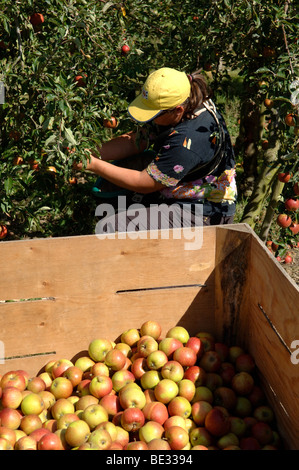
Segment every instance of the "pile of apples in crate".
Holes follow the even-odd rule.
[[[281,440],[275,425],[275,417],[257,380],[255,363],[251,355],[237,345],[229,345],[219,342],[208,332],[200,332],[193,337],[183,326],[173,326],[163,337],[160,323],[150,320],[143,323],[140,328],[131,328],[123,332],[116,343],[105,338],[98,338],[91,341],[86,354],[73,361],[66,358],[49,361],[38,375],[31,377],[23,370],[11,370],[0,376],[0,450],[174,450],[233,450],[280,449]]]

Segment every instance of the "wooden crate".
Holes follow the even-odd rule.
[[[0,374],[10,370],[25,369],[32,375],[36,375],[48,361],[54,358],[72,358],[86,353],[89,341],[103,336],[115,341],[124,330],[132,327],[139,328],[144,321],[150,319],[160,321],[164,335],[170,327],[177,324],[185,326],[192,335],[200,331],[210,331],[219,340],[241,345],[254,356],[266,394],[275,411],[280,433],[288,448],[299,450],[299,364],[292,362],[292,342],[299,339],[298,309],[299,291],[297,286],[247,225],[238,224],[227,226],[216,226],[172,232],[158,232],[157,238],[151,238],[146,231],[135,239],[128,237],[85,236],[0,242],[1,273],[0,298],[0,338],[4,359],[0,360]],[[186,249],[187,238],[199,240],[202,233],[202,247],[190,250]]]

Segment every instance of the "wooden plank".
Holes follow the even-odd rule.
[[[179,239],[130,239],[100,239],[96,236],[42,239],[6,242],[0,244],[0,256],[2,269],[2,280],[0,288],[0,300],[39,298],[66,298],[96,296],[108,291],[163,286],[202,283],[214,269],[214,251],[215,229],[211,227],[204,231],[204,236],[202,248],[194,250],[185,250],[186,243],[191,243],[185,237],[193,235],[185,230],[184,236]],[[198,234],[202,231],[199,227]]]
[[[213,310],[214,286],[211,278],[207,283],[206,287],[178,287],[107,294],[96,298],[87,298],[83,301],[78,302],[78,298],[66,301],[61,299],[38,301],[5,303],[0,311],[0,323],[1,339],[5,347],[5,363],[0,366],[0,373],[17,368],[24,369],[34,376],[45,363],[54,358],[66,358],[70,359],[75,355],[87,349],[90,341],[95,338],[100,337],[116,340],[122,332],[130,328],[139,328],[143,322],[150,319],[158,321],[162,327],[162,335],[166,334],[169,328],[177,324],[183,325],[191,332],[195,334],[204,327],[212,328],[214,319],[212,314]]]

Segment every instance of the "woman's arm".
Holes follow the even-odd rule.
[[[138,192],[143,194],[147,194],[153,192],[158,191],[164,188],[162,184],[156,181],[144,170],[140,171],[119,167],[108,162],[95,157],[96,156],[91,156],[87,164],[86,169],[104,178],[108,181],[118,186],[129,190]],[[82,169],[82,164],[81,163],[77,164],[77,169]]]
[[[111,160],[119,160],[130,156],[135,155],[145,150],[147,146],[146,140],[140,140],[137,146],[136,137],[136,133],[130,132],[112,139],[93,150],[92,149],[92,153],[96,155],[100,155],[101,159],[106,161]]]

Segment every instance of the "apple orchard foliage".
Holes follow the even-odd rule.
[[[260,132],[253,145],[260,151],[262,141],[268,139],[270,147],[279,140],[280,146],[271,165],[284,170],[294,166],[294,159],[282,159],[295,150],[298,110],[289,99],[294,91],[291,87],[298,75],[295,56],[298,38],[296,27],[298,23],[292,1],[265,2],[261,1],[223,0],[218,2],[154,0],[139,1],[71,0],[26,0],[10,2],[0,0],[1,35],[0,40],[0,81],[5,85],[5,104],[0,105],[0,146],[1,150],[0,173],[1,177],[0,198],[1,209],[0,224],[7,224],[9,237],[65,235],[92,233],[96,224],[94,214],[97,201],[92,198],[91,188],[95,179],[93,175],[73,175],[73,161],[87,160],[87,149],[133,127],[126,111],[127,105],[135,96],[150,70],[164,66],[174,67],[191,72],[201,67],[208,75],[215,93],[215,102],[220,95],[229,97],[230,72],[237,72],[243,83],[244,92],[241,97],[240,134],[236,148],[238,160],[242,162],[245,155],[251,130],[245,128],[241,105],[250,99],[262,110],[265,97],[274,100],[274,106],[267,110],[268,131]],[[254,167],[257,173],[268,163],[262,150]],[[117,129],[108,129],[102,124],[114,115],[119,123]],[[284,123],[286,113],[295,113],[296,126],[289,126]],[[33,14],[41,14],[44,22],[29,21]],[[247,170],[244,159],[244,177]],[[293,170],[294,179],[299,175]]]
[[[160,323],[150,320],[143,323],[140,328],[132,327],[122,333],[116,342],[101,337],[93,339],[89,344],[85,355],[76,355],[76,359],[56,358],[46,363],[37,376],[30,376],[26,370],[25,359],[18,370],[7,370],[0,378],[0,450],[86,450],[90,449],[101,450],[252,450],[263,449],[274,450],[282,448],[282,442],[276,426],[276,418],[259,384],[254,358],[241,347],[218,342],[212,334],[202,331],[192,337],[186,328],[176,325],[169,329],[164,337]]]

